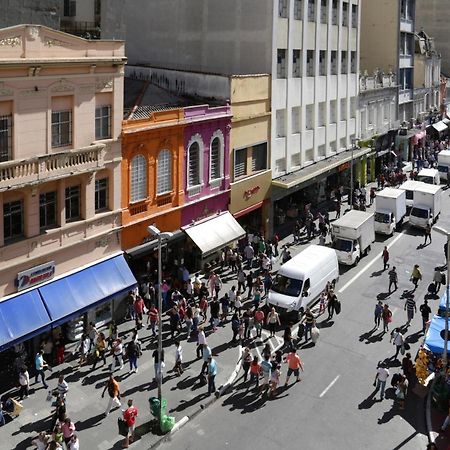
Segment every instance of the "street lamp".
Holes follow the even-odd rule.
[[[159,409],[159,424],[161,428],[162,414],[162,365],[161,361],[162,355],[162,292],[161,288],[162,282],[162,241],[170,239],[174,234],[170,232],[161,232],[155,225],[151,225],[147,227],[149,234],[158,239],[158,373],[156,374],[158,391]]]
[[[356,138],[352,138],[351,141],[352,145],[351,150],[351,165],[350,170],[351,168],[350,176],[351,180],[350,181],[350,209],[354,208],[353,207],[353,196],[354,184],[353,177],[354,177],[353,173],[354,155],[354,151],[356,148],[357,143],[358,139]]]
[[[446,291],[446,302],[445,325],[444,351],[443,357],[445,374],[447,369],[447,359],[448,345],[449,323],[449,316],[450,298],[449,300],[450,268],[449,259],[450,253],[447,252],[447,268]],[[438,226],[434,226],[432,229],[438,233],[444,235],[447,240],[447,246],[450,242],[450,232]]]

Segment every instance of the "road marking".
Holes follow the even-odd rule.
[[[342,293],[345,290],[358,278],[365,272],[377,261],[381,259],[380,256],[376,256],[372,261],[367,264],[364,268],[353,277],[343,286],[338,290],[338,293]],[[388,245],[387,246],[388,249],[392,247],[400,238],[406,234],[406,229],[401,233]]]
[[[323,397],[328,391],[336,382],[340,377],[340,375],[337,375],[335,378],[325,389],[319,396],[319,398]]]

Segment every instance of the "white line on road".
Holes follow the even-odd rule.
[[[319,396],[319,398],[323,397],[328,391],[336,382],[340,377],[340,375],[337,375],[335,378],[325,389]]]
[[[373,265],[376,261],[381,260],[381,257],[378,255],[370,261],[364,268],[353,277],[343,286],[338,290],[338,293],[342,293],[345,290],[358,278]],[[389,245],[387,245],[388,249],[392,247],[401,237],[405,235],[406,230],[405,230],[397,236]]]

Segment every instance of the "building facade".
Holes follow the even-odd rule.
[[[382,67],[396,75],[398,86],[397,98],[398,108],[398,116],[400,121],[408,121],[415,116],[413,104],[414,96],[414,44],[415,20],[415,0],[379,0],[375,2],[370,0],[361,0],[361,28],[366,31],[361,34],[361,71],[367,70],[370,74]]]

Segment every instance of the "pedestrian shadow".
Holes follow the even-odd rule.
[[[359,336],[359,341],[362,342],[367,339],[369,339],[376,330],[376,328],[373,328],[367,332],[364,333]]]
[[[258,391],[260,389],[251,391],[248,388],[244,393],[240,392],[235,393],[222,402],[222,406],[230,406],[229,411],[241,410],[241,414],[246,414],[254,412],[264,407],[268,399],[266,395],[260,395]]]
[[[405,339],[405,343],[412,344],[417,342],[423,334],[422,330],[421,330],[407,336]]]
[[[380,270],[372,272],[371,276],[369,277],[376,277],[381,276],[384,272],[383,268],[382,270]]]
[[[93,375],[89,376],[87,376],[83,379],[81,384],[84,385],[90,385],[103,379],[104,381],[109,375],[109,373],[103,372]]]
[[[400,299],[403,299],[411,297],[414,294],[415,290],[416,289],[405,289],[402,294],[401,293]]]
[[[315,343],[311,341],[307,342],[304,342],[306,343],[300,344],[299,343],[298,348],[303,350],[308,349],[314,347],[315,347]]]
[[[190,388],[195,384],[198,379],[198,377],[193,377],[187,376],[184,378],[177,382],[176,386],[172,387],[171,390],[173,391],[178,389],[180,390],[184,390]]]
[[[401,362],[397,359],[393,359],[393,357],[392,357],[384,359],[384,362],[387,368],[398,367],[402,366],[401,365]]]
[[[384,292],[377,294],[377,300],[381,300],[382,301],[388,298],[391,294],[391,292]],[[396,290],[392,291],[395,292],[395,291]]]
[[[369,409],[378,401],[375,397],[377,390],[375,389],[371,394],[359,404],[358,405],[358,409],[360,410],[365,409]]]
[[[82,430],[91,428],[100,425],[101,420],[105,417],[104,413],[101,413],[97,415],[83,421],[78,421],[75,423],[75,427],[77,431],[81,431]]]
[[[382,341],[384,336],[386,332],[382,331],[377,334],[375,334],[371,336],[366,340],[365,344],[369,344],[373,343],[380,342]]]
[[[212,348],[212,352],[213,356],[217,356],[218,355],[222,352],[227,350],[230,347],[228,342],[226,342],[224,343],[219,345]]]
[[[328,328],[334,325],[334,320],[327,318],[322,321],[316,324],[319,329],[323,329]]]
[[[16,431],[12,433],[12,437],[18,435],[22,433],[33,433],[37,434],[42,431],[46,431],[50,429],[50,426],[53,420],[53,415],[50,416],[42,419],[41,420],[23,425]]]
[[[122,393],[121,392],[121,396],[126,397],[127,397],[137,392],[142,392],[152,390],[150,389],[156,388],[157,385],[155,381],[151,381],[151,382],[144,383],[140,385],[135,386],[129,389]]]
[[[209,396],[207,392],[204,392],[189,400],[181,400],[177,407],[174,408],[168,411],[171,412],[169,413],[180,412],[200,402],[201,400],[205,399]],[[202,407],[202,405],[199,406]]]

